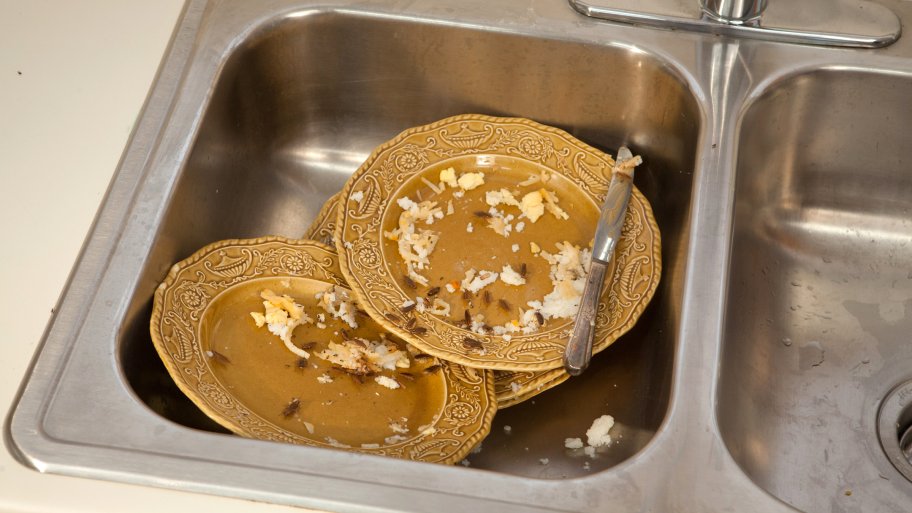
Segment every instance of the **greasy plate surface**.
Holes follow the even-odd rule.
[[[304,324],[294,330],[293,341],[298,346],[313,343],[309,360],[300,359],[285,348],[280,339],[252,322],[250,311],[264,311],[259,293],[265,288],[293,297],[313,319],[322,312],[313,296],[335,284],[344,284],[333,249],[313,241],[293,241],[277,238],[215,242],[174,267],[156,292],[150,332],[156,348],[177,385],[209,416],[237,434],[257,438],[318,446],[343,448],[410,459],[449,463],[460,460],[487,432],[494,413],[493,380],[487,373],[441,362],[410,359],[410,368],[385,372],[404,386],[391,391],[369,378],[359,380],[315,356],[331,340],[340,341],[343,327],[354,336],[378,341],[381,328],[364,315],[359,316],[357,329],[353,330],[327,314],[326,329]],[[396,433],[389,424],[395,420],[409,432]],[[321,384],[316,378],[326,375],[333,381]],[[418,426],[433,426],[434,430],[420,430]],[[401,433],[401,438],[385,440]]]
[[[557,253],[556,243],[566,242],[588,248],[595,230],[598,210],[608,186],[613,159],[560,130],[523,119],[463,115],[408,130],[377,149],[345,185],[334,238],[340,254],[343,272],[362,305],[378,322],[416,346],[436,356],[473,367],[521,371],[551,370],[560,367],[563,350],[572,328],[572,319],[551,319],[535,334],[515,334],[510,340],[494,335],[479,335],[457,325],[466,311],[485,314],[485,322],[493,327],[517,319],[528,301],[539,300],[552,289],[547,261],[531,252],[531,241],[547,252]],[[608,273],[598,313],[594,351],[603,350],[634,324],[656,290],[661,272],[659,233],[648,201],[634,188],[622,235]],[[428,227],[442,234],[423,274],[430,280],[427,286],[413,289],[405,278],[406,270],[395,243],[382,235],[396,227],[401,210],[396,201],[406,196],[414,200],[431,199],[445,210],[450,199],[456,211]],[[484,192],[503,188],[518,191],[518,196],[543,187],[556,193],[570,218],[563,221],[546,212],[535,224],[527,221],[524,231],[504,237],[494,232],[476,212],[488,210]],[[444,284],[462,279],[467,269],[499,271],[507,263],[517,270],[524,263],[528,270],[525,286],[513,287],[498,281],[485,288],[492,300],[445,291]],[[457,174],[484,171],[485,184],[457,199],[451,187],[436,195],[421,179],[436,183],[441,170],[453,166]],[[437,316],[427,312],[416,313],[418,332],[400,316],[392,315],[405,303],[439,286],[438,296],[451,306],[450,316]],[[547,182],[518,186],[524,180],[545,173],[551,177]],[[465,346],[466,337],[480,341],[483,348]],[[504,210],[518,215],[518,210],[509,206]],[[352,199],[352,194],[363,196],[359,202]]]
[[[565,381],[569,376],[562,368],[549,371],[495,371],[494,376],[495,380],[494,385],[498,408],[504,408],[520,403]],[[337,193],[331,196],[322,207],[314,221],[305,233],[304,238],[322,241],[328,240],[332,244],[332,233],[334,229],[341,193]]]

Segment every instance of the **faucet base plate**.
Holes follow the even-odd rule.
[[[864,0],[804,0],[798,6],[791,2],[769,2],[760,21],[750,23],[728,23],[707,17],[697,1],[675,0],[663,2],[659,1],[613,0],[611,7],[593,4],[586,0],[569,0],[570,5],[583,15],[603,20],[657,28],[689,31],[778,42],[838,47],[877,48],[888,46],[898,40],[901,34],[901,25],[897,16],[886,7]],[[643,10],[644,3],[650,10]]]

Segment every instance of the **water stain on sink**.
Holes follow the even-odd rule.
[[[862,330],[874,338],[878,347],[884,358],[888,358],[899,349],[907,345],[912,329],[912,297],[903,301],[889,301],[878,303],[870,303],[848,300],[842,302],[843,308],[857,320]]]
[[[799,347],[799,369],[803,371],[822,365],[825,361],[825,350],[819,341],[811,341]]]

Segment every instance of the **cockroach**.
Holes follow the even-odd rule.
[[[470,337],[463,337],[463,346],[467,348],[474,349],[479,349],[483,348],[482,342],[477,340]]]
[[[295,414],[299,411],[300,407],[300,400],[297,398],[293,398],[284,408],[281,413],[284,418],[287,418]]]

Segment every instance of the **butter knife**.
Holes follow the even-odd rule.
[[[597,310],[606,272],[621,234],[628,203],[631,195],[634,175],[634,168],[642,162],[639,156],[634,157],[628,148],[622,146],[618,151],[607,194],[600,214],[593,246],[591,264],[580,303],[573,331],[566,347],[563,361],[565,370],[571,375],[576,376],[580,374],[587,368],[592,355],[593,339]]]

